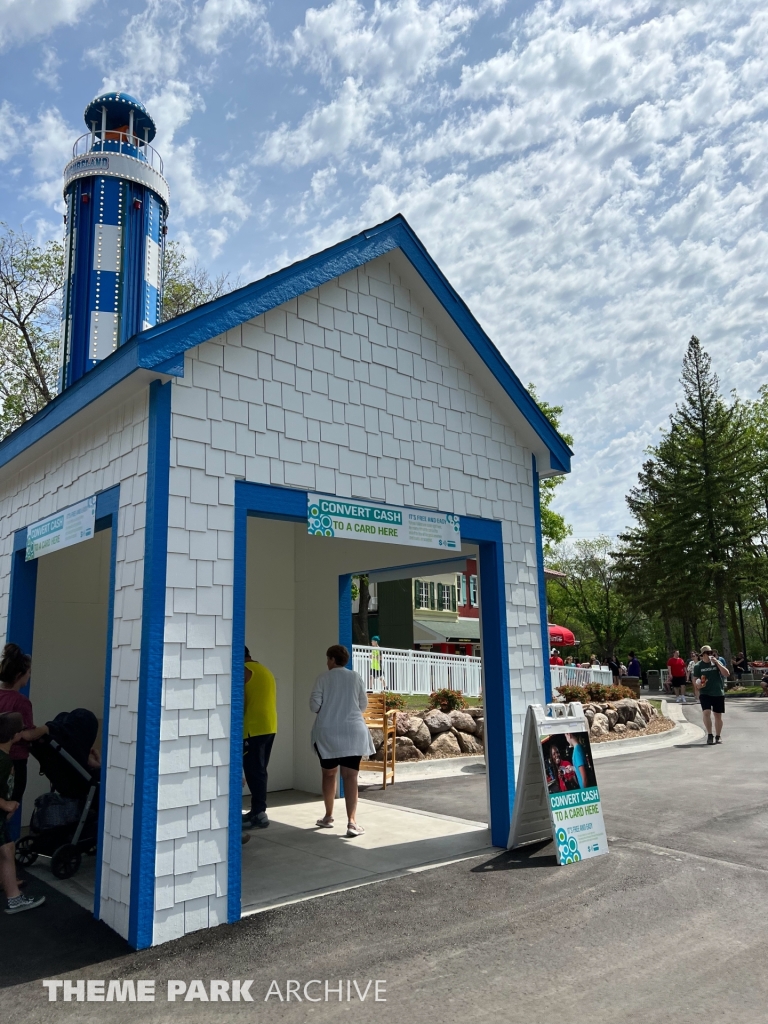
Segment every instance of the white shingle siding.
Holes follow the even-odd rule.
[[[445,339],[415,302],[385,256],[186,353],[184,377],[173,381],[170,507],[156,889],[155,943],[226,920],[229,720],[233,560],[233,502],[235,478],[493,518],[503,523],[510,667],[516,748],[519,755],[525,706],[544,699],[530,452],[520,447],[514,432],[462,363],[459,343]]]
[[[5,474],[0,485],[0,634],[6,635],[13,537],[16,531],[84,498],[120,484],[120,505],[118,517],[108,754],[104,770],[106,805],[101,893],[101,917],[124,938],[128,935],[129,897],[141,629],[146,478],[148,396],[145,392],[82,430],[26,468]],[[69,709],[63,694],[61,711]],[[101,708],[92,709],[101,717]]]
[[[186,353],[184,376],[173,381],[168,547],[157,824],[154,943],[226,921],[233,566],[234,481],[243,479],[484,517],[503,523],[510,675],[518,755],[526,704],[544,699],[530,451],[522,448],[511,427],[461,360],[466,343],[454,332],[445,337],[415,301],[385,256]],[[0,629],[7,616],[12,540],[15,530],[112,485],[120,484],[101,910],[104,920],[124,937],[128,930],[144,548],[148,397],[144,391],[0,484]]]

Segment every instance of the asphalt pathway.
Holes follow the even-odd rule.
[[[268,912],[214,932],[198,933],[156,949],[127,955],[106,946],[90,965],[62,968],[55,960],[51,971],[9,917],[1,920],[4,1019],[33,1023],[71,1020],[81,1022],[263,1021],[446,1024],[471,1021],[511,1024],[663,1024],[699,1024],[703,1021],[765,1024],[768,989],[763,963],[768,946],[767,887],[768,800],[765,778],[768,701],[745,700],[728,704],[723,745],[709,748],[699,742],[600,761],[597,767],[611,849],[610,855],[565,868],[556,867],[551,846],[472,859]],[[155,1003],[49,1003],[39,980],[59,971],[71,979],[156,979],[158,999]],[[253,1003],[166,1002],[166,980],[252,979]],[[485,807],[481,776],[456,777],[457,806]],[[284,1002],[289,979],[301,986],[314,979],[330,982],[330,1000],[325,1002],[323,985],[308,988],[321,1002]],[[387,795],[394,803],[423,802],[424,783],[401,783]],[[379,1002],[356,1000],[352,981],[364,992],[368,979],[382,979]],[[700,725],[698,708],[686,709],[689,720]],[[78,942],[58,929],[62,944]],[[264,1000],[271,987],[284,997]],[[443,814],[446,796],[441,786],[438,803]],[[16,975],[22,961],[30,968]],[[353,999],[346,1001],[348,979]]]

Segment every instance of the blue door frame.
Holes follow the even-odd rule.
[[[502,535],[501,522],[461,516],[461,540],[478,546],[484,686],[486,755],[488,770],[492,843],[506,848],[514,800],[514,762]],[[238,921],[241,915],[241,829],[232,825],[240,822],[242,779],[241,743],[243,716],[242,653],[245,643],[245,617],[247,542],[247,520],[249,516],[299,522],[307,521],[307,492],[283,487],[237,481],[235,485],[234,534],[230,788],[228,862],[228,922]],[[339,576],[339,642],[351,650],[352,636],[350,607],[351,575]]]
[[[16,643],[26,652],[31,653],[33,646],[38,560],[26,561],[27,527],[14,533],[6,641]],[[118,485],[96,494],[95,532],[111,528],[107,626],[104,693],[102,716],[102,765],[106,766],[108,746],[114,603],[117,532],[120,489]],[[93,915],[99,920],[100,902],[106,781],[103,777],[100,789],[99,822]],[[20,808],[11,823],[17,838],[22,813]],[[33,676],[23,690],[28,696]]]

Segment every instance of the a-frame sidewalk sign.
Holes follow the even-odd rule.
[[[580,702],[566,704],[548,704],[548,713],[539,705],[528,706],[523,740],[521,761],[508,846],[514,848],[554,838],[558,865],[571,864],[609,852],[589,736],[589,728]]]

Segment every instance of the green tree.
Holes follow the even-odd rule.
[[[0,223],[0,438],[5,437],[46,405],[56,395],[60,328],[60,292],[63,275],[63,246],[56,241],[40,245],[24,232],[17,232]]]
[[[691,337],[682,367],[683,402],[678,404],[659,443],[648,450],[651,457],[627,501],[638,525],[621,539],[624,545],[618,558],[625,585],[634,585],[636,604],[648,608],[652,605],[655,580],[656,608],[664,615],[700,608],[710,602],[714,606],[721,651],[729,662],[731,655],[727,610],[738,594],[760,586],[765,572],[765,558],[757,557],[756,539],[766,535],[766,517],[755,498],[755,483],[760,471],[746,408],[736,397],[728,405],[720,395],[719,381],[697,337]]]
[[[551,506],[556,494],[556,490],[565,480],[565,476],[547,477],[540,481],[540,504],[542,531],[545,558],[552,554],[554,546],[563,543],[572,533],[572,528],[561,514],[554,511]],[[546,417],[569,446],[573,445],[572,435],[560,432],[560,419],[564,407],[551,405],[539,398],[535,385],[529,382],[527,389]]]
[[[163,259],[162,272],[162,320],[167,321],[205,303],[220,297],[224,294],[240,286],[239,278],[231,282],[229,274],[222,274],[212,278],[206,268],[196,260],[189,261],[179,241],[172,240],[166,242]]]
[[[548,589],[556,621],[563,621],[573,628],[585,648],[603,658],[615,654],[637,622],[640,612],[631,603],[619,584],[619,573],[610,538],[601,535],[597,539],[581,540],[562,545],[554,552],[550,561],[551,567],[565,574],[564,577],[548,581]]]

